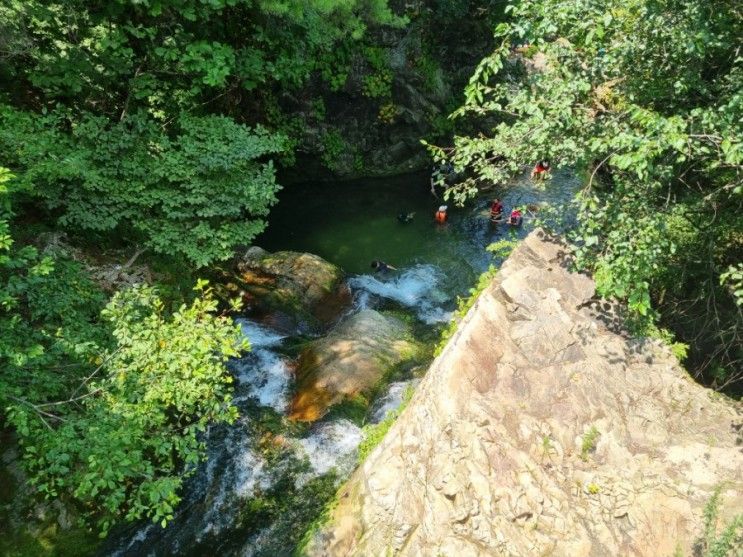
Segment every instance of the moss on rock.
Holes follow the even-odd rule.
[[[270,253],[254,246],[239,258],[232,269],[225,272],[218,288],[223,297],[242,297],[247,312],[280,329],[295,329],[301,332],[311,332],[325,329],[334,323],[351,302],[350,291],[343,281],[344,273],[340,268],[315,255],[289,251]]]
[[[339,325],[326,337],[310,343],[300,356],[297,372],[297,390],[292,404],[291,419],[302,421],[315,421],[325,415],[331,406],[347,401],[371,400],[385,378],[400,365],[416,362],[421,350],[410,333],[408,325],[396,319],[384,316],[374,310],[363,310]]]

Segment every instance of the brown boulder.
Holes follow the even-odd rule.
[[[416,357],[419,348],[411,338],[407,326],[401,321],[381,314],[373,310],[363,310],[341,323],[325,337],[309,344],[300,355],[297,373],[297,386],[289,418],[300,421],[314,421],[322,417],[332,405],[357,396],[368,398],[377,388],[387,372],[397,365]]]
[[[343,281],[344,275],[340,268],[315,255],[305,253],[286,251],[271,253],[254,246],[236,261],[233,272],[228,274],[226,287],[231,296],[241,295],[248,313],[270,325],[282,329],[297,328],[302,332],[316,331],[326,328],[337,320],[351,302],[350,291]]]

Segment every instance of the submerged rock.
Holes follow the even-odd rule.
[[[401,417],[342,490],[328,524],[320,529],[305,548],[308,555],[507,555],[511,556],[672,555],[678,546],[687,555],[703,530],[702,513],[716,486],[721,486],[721,521],[743,508],[740,404],[719,397],[692,381],[665,347],[653,341],[641,341],[625,336],[592,300],[595,285],[589,277],[567,271],[560,257],[562,245],[533,232],[515,251],[460,324],[459,329],[431,367]]]
[[[301,421],[315,421],[324,415],[332,405],[357,396],[369,395],[378,385],[388,371],[395,366],[416,356],[418,348],[410,336],[407,325],[398,319],[385,316],[373,310],[363,310],[341,323],[327,336],[311,343],[300,355],[297,373],[297,388],[291,407],[290,418]]]
[[[248,312],[274,328],[290,331],[295,329],[305,333],[323,329],[335,322],[351,303],[350,291],[343,281],[344,275],[340,268],[315,255],[289,251],[270,253],[257,247],[252,247],[236,263],[234,272],[230,273],[225,287],[231,296],[242,295]]]

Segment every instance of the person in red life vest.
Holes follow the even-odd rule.
[[[503,205],[497,197],[492,203],[490,209],[490,220],[494,222],[498,222],[502,220]]]
[[[539,177],[540,178],[544,178],[546,174],[550,169],[550,163],[546,160],[542,160],[536,164],[531,173],[531,178]]]
[[[511,212],[507,223],[512,226],[521,226],[522,222],[522,214],[520,210],[515,207]]]
[[[443,224],[446,222],[447,218],[447,211],[448,207],[445,205],[441,205],[438,209],[435,214],[435,221],[439,224]]]

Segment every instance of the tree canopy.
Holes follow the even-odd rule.
[[[79,502],[105,533],[116,520],[148,517],[165,525],[179,500],[179,489],[187,473],[194,470],[202,455],[203,442],[199,436],[210,423],[232,422],[237,415],[231,396],[231,378],[224,365],[227,358],[248,347],[237,327],[227,317],[214,317],[216,303],[207,290],[189,306],[184,305],[171,316],[150,287],[136,287],[116,294],[101,314],[111,326],[112,341],[107,349],[100,349],[86,368],[93,368],[65,399],[42,403],[15,396],[8,417],[21,436],[26,463],[33,483],[41,493],[50,497],[70,497]]]
[[[217,305],[205,283],[196,285],[201,296],[177,309],[172,315],[151,287],[142,286],[120,291],[106,304],[104,293],[89,279],[81,265],[73,260],[41,253],[33,246],[16,247],[7,232],[7,218],[10,210],[5,189],[10,173],[0,168],[0,191],[5,201],[0,219],[0,400],[6,418],[19,435],[31,481],[44,496],[75,501],[104,533],[116,520],[146,517],[165,523],[172,515],[183,478],[183,464],[193,466],[201,457],[202,443],[198,436],[209,423],[230,422],[237,415],[231,403],[231,378],[223,362],[248,347],[241,334],[228,317],[214,315]]]
[[[148,518],[164,525],[172,516],[182,482],[203,455],[203,433],[208,424],[230,422],[236,417],[226,360],[248,348],[237,328],[218,308],[210,289],[200,280],[193,295],[163,297],[160,287],[141,285],[111,293],[91,279],[90,268],[106,249],[100,245],[81,257],[53,250],[35,235],[37,230],[67,233],[71,239],[146,251],[156,261],[178,262],[183,275],[234,255],[236,246],[249,244],[265,227],[270,208],[276,201],[275,158],[290,156],[295,138],[287,135],[276,97],[318,78],[337,88],[346,80],[351,50],[372,26],[401,26],[406,20],[394,15],[385,0],[312,0],[300,3],[281,0],[116,0],[109,2],[45,0],[10,0],[0,5],[0,398],[3,424],[15,428],[30,480],[42,495],[71,503],[104,534],[118,521]]]
[[[333,81],[339,73],[337,43],[362,37],[367,25],[401,25],[404,20],[392,14],[385,0],[316,0],[300,3],[277,0],[221,0],[212,2],[128,1],[103,2],[39,0],[24,2],[14,0],[0,7],[0,75],[8,85],[0,94],[0,163],[12,169],[20,186],[15,189],[44,207],[57,224],[71,231],[112,231],[125,240],[200,266],[228,257],[236,245],[247,244],[263,230],[278,187],[271,158],[289,153],[291,146],[287,135],[258,125],[267,119],[265,105],[275,102],[274,89],[290,90],[304,84],[315,73]]]
[[[169,134],[151,117],[142,112],[130,115],[122,122],[111,123],[104,117],[85,113],[75,118],[67,111],[59,110],[41,116],[0,106],[0,147],[19,176],[16,186],[27,196],[37,199],[56,215],[58,224],[73,230],[116,232],[133,241],[139,240],[156,252],[184,258],[197,266],[229,257],[237,243],[246,244],[265,227],[265,218],[278,190],[271,161],[261,160],[267,155],[281,153],[285,139],[262,128],[251,129],[223,116],[181,116],[169,126]]]

